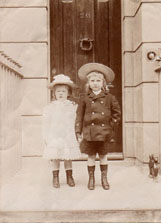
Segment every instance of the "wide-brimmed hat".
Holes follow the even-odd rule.
[[[84,65],[78,70],[78,77],[83,81],[87,81],[87,75],[92,72],[96,71],[101,73],[103,74],[105,79],[107,83],[111,83],[114,79],[115,78],[115,74],[112,69],[105,65],[98,63],[88,63]]]
[[[66,85],[72,88],[73,89],[78,88],[78,87],[70,78],[70,77],[63,74],[59,74],[55,76],[54,75],[54,79],[48,86],[49,89],[53,89],[55,85]]]

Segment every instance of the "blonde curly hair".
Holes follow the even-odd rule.
[[[107,84],[103,74],[97,71],[94,71],[90,72],[87,76],[87,82],[85,86],[86,93],[87,92],[91,89],[89,83],[90,78],[93,77],[97,77],[101,79],[102,80],[103,80],[102,90],[104,90],[104,92],[107,88]]]

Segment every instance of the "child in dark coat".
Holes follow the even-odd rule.
[[[107,180],[107,168],[108,166],[107,161],[108,145],[112,131],[112,126],[117,125],[120,120],[121,113],[119,104],[115,97],[106,90],[106,86],[114,80],[114,72],[108,67],[102,64],[96,63],[89,63],[84,65],[79,69],[78,74],[79,77],[82,82],[86,83],[86,94],[81,97],[77,110],[77,113],[75,125],[75,130],[78,142],[80,143],[80,149],[82,153],[88,154],[88,170],[89,176],[88,189],[93,190],[95,187],[95,179],[94,175],[96,154],[98,154],[100,159],[101,179],[103,189],[107,190],[110,188],[109,184]]]

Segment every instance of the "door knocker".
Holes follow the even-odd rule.
[[[84,39],[80,39],[80,48],[84,51],[88,51],[92,50],[93,46],[93,41],[95,40],[87,38],[82,38]]]

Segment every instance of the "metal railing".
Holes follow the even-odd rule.
[[[6,150],[11,148],[15,145],[16,145],[19,140],[21,140],[21,128],[20,111],[20,107],[22,99],[22,80],[23,76],[21,73],[21,65],[19,64],[7,55],[2,51],[0,51],[0,150]]]

